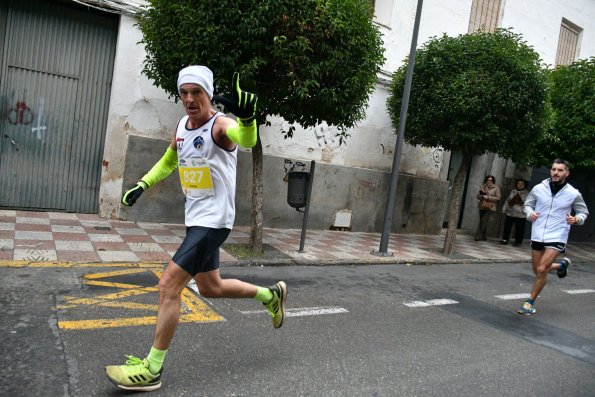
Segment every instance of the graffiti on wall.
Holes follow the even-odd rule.
[[[8,112],[7,119],[10,125],[28,125],[33,121],[34,117],[33,113],[25,101],[17,101],[14,107],[10,108]]]
[[[318,125],[316,126],[307,128],[303,130],[308,133],[313,134],[317,144],[320,148],[328,147],[337,148],[346,143],[346,139],[351,135],[345,130],[343,134],[335,129],[322,125]],[[292,138],[297,128],[294,124],[289,126],[282,126],[281,132],[284,136],[285,139]]]
[[[440,168],[440,164],[442,163],[443,159],[443,149],[441,148],[437,148],[433,151],[432,155],[434,163],[435,168],[438,169]]]
[[[328,131],[323,127],[322,126],[318,126],[312,128],[314,135],[319,146],[319,147],[328,146],[329,142],[334,143],[334,137],[332,137],[327,140]]]
[[[309,129],[309,131],[313,133],[320,148],[321,147],[332,147],[337,148],[344,144],[346,138],[350,136],[349,134],[342,135],[336,131],[324,126],[317,126]]]
[[[32,132],[36,133],[38,141],[42,139],[43,132],[44,134],[47,129],[47,125],[42,125],[42,121],[44,120],[44,105],[45,99],[40,97],[39,104],[35,127],[32,128]]]
[[[39,98],[39,103],[37,111],[37,114],[32,110],[25,100],[17,100],[7,111],[5,120],[12,126],[30,126],[32,132],[38,140],[41,140],[48,128],[45,122],[45,117],[44,113],[45,105],[45,98]]]
[[[285,159],[284,162],[284,176],[283,180],[287,183],[289,179],[288,177],[290,172],[304,172],[306,164],[302,162],[298,161],[294,162],[293,161],[289,159]]]

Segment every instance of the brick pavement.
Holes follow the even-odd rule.
[[[181,224],[172,224],[110,220],[91,214],[0,210],[0,260],[40,262],[47,261],[73,262],[168,262],[184,238],[185,226]],[[520,247],[502,246],[495,240],[475,242],[470,235],[458,233],[455,253],[447,257],[440,252],[444,242],[444,233],[437,235],[394,234],[390,236],[388,250],[393,256],[374,256],[371,251],[379,251],[380,233],[368,233],[322,230],[307,230],[304,252],[299,252],[301,229],[275,229],[265,228],[263,232],[263,243],[279,254],[270,259],[255,259],[248,262],[328,264],[357,263],[416,263],[483,262],[488,261],[507,262],[530,261],[530,250],[527,241]],[[595,262],[595,243],[569,243],[569,256],[574,260]],[[248,243],[249,227],[235,227],[226,243]],[[221,262],[232,264],[245,262],[222,250]]]

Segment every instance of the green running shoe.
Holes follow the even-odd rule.
[[[528,316],[536,313],[536,310],[534,306],[527,301],[517,310],[517,313]]]
[[[125,365],[120,365],[106,366],[106,374],[110,381],[115,384],[118,388],[131,391],[151,391],[159,389],[161,385],[160,377],[161,379],[162,369],[155,375],[149,371],[149,364],[147,359],[142,359],[126,354],[127,360]]]
[[[284,319],[285,315],[285,304],[287,296],[287,287],[283,280],[271,287],[268,287],[272,293],[273,297],[269,303],[263,303],[268,311],[272,318],[274,328],[280,328],[283,324]]]

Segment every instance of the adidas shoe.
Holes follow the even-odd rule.
[[[280,328],[283,324],[284,319],[285,315],[285,304],[287,296],[287,289],[286,284],[282,281],[269,288],[273,295],[273,298],[267,303],[263,303],[268,311],[272,318],[274,328]]]
[[[141,359],[133,356],[127,355],[127,360],[125,365],[120,365],[106,366],[106,374],[110,381],[115,384],[118,388],[131,391],[151,391],[159,389],[162,385],[160,380],[163,368],[156,374],[150,373],[148,359]]]

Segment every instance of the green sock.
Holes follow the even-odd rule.
[[[148,356],[147,357],[149,364],[149,368],[150,372],[154,374],[158,374],[162,367],[165,357],[167,350],[160,350],[152,347]]]
[[[257,291],[255,296],[254,298],[264,303],[267,303],[271,301],[273,297],[273,295],[270,289],[262,287],[257,287]]]

